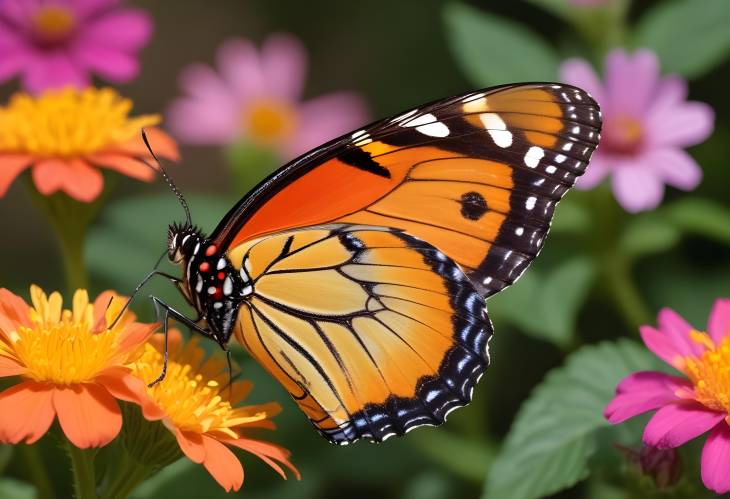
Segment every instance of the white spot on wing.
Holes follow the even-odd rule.
[[[550,165],[546,167],[545,170],[547,173],[552,174],[556,172],[557,170],[557,169],[554,165]]]
[[[539,163],[540,159],[544,158],[544,151],[541,147],[535,146],[531,146],[527,152],[524,157],[524,161],[527,166],[531,168],[535,168]]]
[[[565,155],[561,154],[559,154],[555,157],[555,161],[558,163],[562,163],[567,159]]]
[[[526,201],[525,206],[527,210],[531,210],[535,207],[537,199],[535,196],[530,196]]]
[[[477,113],[485,111],[487,108],[487,98],[482,96],[465,102],[463,105],[463,111],[466,113]]]
[[[524,232],[524,228],[523,227],[519,227],[515,229],[515,234],[518,236],[522,236]]]
[[[508,131],[505,123],[499,115],[495,113],[483,113],[479,115],[480,119],[494,142],[498,147],[506,148],[512,145],[513,139],[512,133]]]
[[[399,122],[412,116],[418,112],[418,108],[410,111],[392,119],[391,121],[392,123]]]
[[[245,296],[251,294],[253,291],[253,289],[251,285],[247,285],[249,286],[244,287],[242,291],[242,295]]]

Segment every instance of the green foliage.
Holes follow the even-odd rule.
[[[594,262],[587,258],[576,258],[561,263],[547,271],[543,268],[532,268],[522,276],[516,284],[489,300],[489,309],[499,316],[510,321],[531,336],[565,347],[569,344],[573,337],[577,314],[590,289],[595,273]]]
[[[680,240],[680,230],[662,215],[654,211],[632,217],[627,224],[619,242],[619,247],[627,257],[632,258],[657,253],[671,249]]]
[[[730,246],[730,209],[713,200],[688,197],[680,200],[663,209],[670,223],[684,232],[704,236]]]
[[[536,387],[518,413],[502,449],[489,472],[485,487],[485,498],[506,497],[513,499],[530,499],[548,495],[569,487],[587,476],[589,459],[598,447],[597,431],[610,425],[603,419],[603,409],[612,397],[617,383],[629,373],[654,368],[659,362],[644,348],[628,339],[584,347],[569,356],[564,366],[555,369],[548,374],[543,382]]]
[[[458,62],[471,81],[477,86],[488,86],[523,81],[536,81],[553,80],[557,77],[558,57],[552,48],[537,35],[518,23],[513,22],[461,3],[450,3],[444,8],[447,36]]]
[[[37,496],[35,488],[29,484],[9,478],[0,478],[0,496],[4,499],[35,499]]]
[[[644,15],[636,30],[634,42],[637,47],[646,47],[656,51],[662,63],[662,69],[667,72],[678,73],[690,78],[701,76],[724,60],[730,50],[730,3],[726,0],[675,0],[656,3],[654,7]]]

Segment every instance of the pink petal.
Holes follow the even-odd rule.
[[[608,164],[609,163],[600,153],[596,153],[593,157],[588,167],[583,175],[579,177],[576,183],[576,187],[579,189],[586,190],[592,189],[602,182],[610,172]]]
[[[603,104],[610,107],[612,113],[627,113],[633,115],[641,114],[646,110],[655,92],[659,76],[659,64],[656,55],[648,50],[637,50],[632,56],[619,48],[609,53],[606,59],[606,100]]]
[[[690,337],[690,332],[695,329],[678,314],[674,311],[668,308],[663,308],[659,313],[657,318],[659,329],[670,338],[679,352],[684,356],[697,355],[701,355],[705,350],[703,346],[693,341]]]
[[[682,103],[686,100],[688,90],[686,81],[677,76],[670,75],[664,78],[659,82],[650,107],[647,111],[647,114],[650,118],[655,112],[660,114],[671,110],[675,106]]]
[[[298,133],[289,146],[289,152],[292,157],[303,153],[327,141],[365,124],[369,118],[366,106],[363,100],[355,94],[344,92],[325,95],[308,101],[301,105],[298,127]]]
[[[724,414],[719,412],[709,410],[697,402],[680,402],[666,405],[658,410],[648,423],[644,431],[643,440],[646,444],[663,449],[678,447],[710,430],[724,419]]]
[[[126,82],[136,77],[139,71],[139,63],[136,57],[130,53],[100,43],[96,44],[91,44],[85,45],[77,45],[75,52],[75,58],[86,67],[106,79],[114,82],[121,83]]]
[[[730,427],[726,424],[719,424],[710,434],[703,448],[701,462],[701,474],[704,485],[711,490],[719,494],[723,494],[730,491]]]
[[[260,96],[268,91],[267,86],[270,82],[266,81],[258,51],[252,43],[246,40],[238,39],[232,39],[225,42],[217,51],[217,65],[228,91],[232,93],[242,103],[254,96]]]
[[[725,337],[730,336],[730,299],[720,299],[716,300],[710,313],[710,316],[708,322],[707,331],[715,343],[719,345]]]
[[[89,83],[89,75],[74,61],[64,52],[58,51],[40,56],[33,61],[26,69],[23,78],[23,86],[32,93],[39,93],[46,89],[61,88],[67,86],[73,86],[77,88],[83,88]]]
[[[647,162],[653,165],[654,170],[660,174],[665,183],[684,190],[691,190],[697,187],[702,177],[702,171],[700,167],[694,159],[682,149],[674,148],[664,148],[660,149],[654,149],[646,152],[642,158]]]
[[[684,379],[658,372],[650,372],[646,371],[632,374],[623,379],[617,387],[616,392],[617,394],[606,407],[604,415],[610,423],[617,424],[642,413],[656,409],[679,399],[675,392],[681,388],[691,388],[691,384]]]
[[[646,128],[647,140],[652,144],[685,147],[701,143],[711,135],[714,127],[714,111],[709,105],[699,102],[691,101],[677,104],[651,113],[645,124]]]
[[[166,121],[173,135],[182,141],[190,144],[209,145],[226,145],[235,141],[240,133],[240,122],[239,109],[232,102],[225,106],[220,103],[212,103],[200,100],[188,99],[178,99],[168,108]]]
[[[23,69],[32,55],[30,49],[26,46],[27,40],[23,39],[19,33],[4,24],[0,22],[0,81],[4,81],[13,77]]]
[[[94,46],[99,45],[109,48],[114,48],[126,51],[134,51],[138,50],[147,44],[153,32],[153,24],[149,15],[141,9],[116,9],[89,21],[80,35],[81,44]]]
[[[226,82],[211,68],[203,64],[193,64],[186,67],[180,74],[178,79],[180,86],[185,93],[192,98],[199,99],[210,102],[216,102],[228,104],[235,99]]]
[[[640,332],[642,339],[647,347],[658,357],[677,369],[682,370],[684,366],[684,357],[691,354],[684,353],[688,350],[683,345],[677,346],[670,336],[649,326],[640,326]]]
[[[84,19],[88,18],[109,9],[111,9],[120,4],[121,0],[74,0],[68,3],[76,10],[78,16]]]
[[[261,68],[267,92],[280,97],[294,101],[300,99],[305,79],[307,62],[306,52],[302,43],[292,36],[284,34],[274,34],[269,37],[264,44],[261,51]]]
[[[614,195],[621,206],[629,212],[633,213],[656,208],[663,198],[664,188],[663,184],[656,174],[638,160],[615,169],[612,182]]]
[[[575,58],[569,59],[563,62],[560,68],[560,80],[584,89],[601,105],[605,99],[603,86],[598,76],[591,66],[585,60]]]
[[[9,20],[11,24],[15,25],[21,28],[28,28],[28,24],[30,23],[32,14],[36,11],[39,5],[39,0],[6,0],[0,3],[2,7],[0,10],[0,19],[4,18]]]

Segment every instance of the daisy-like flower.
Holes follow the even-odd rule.
[[[180,85],[186,95],[173,103],[169,110],[168,119],[173,134],[183,142],[201,145],[228,145],[243,140],[278,150],[284,159],[289,159],[363,124],[368,117],[363,101],[355,94],[343,92],[325,95],[300,103],[306,72],[306,56],[304,47],[298,40],[288,35],[270,35],[259,52],[250,41],[239,39],[229,40],[220,47],[217,54],[218,72],[205,65],[199,64],[188,67],[180,75]]]
[[[0,82],[8,80],[18,74],[22,75],[23,88],[35,93],[51,88],[59,88],[70,85],[80,88],[87,86],[90,81],[90,73],[95,73],[112,82],[121,83],[133,79],[139,72],[138,52],[148,41],[152,32],[152,23],[150,18],[143,10],[120,7],[120,0],[2,0],[0,4]]]
[[[707,332],[699,332],[671,309],[663,309],[658,316],[659,329],[647,326],[641,327],[641,336],[647,347],[660,358],[682,373],[682,377],[651,371],[637,372],[623,379],[616,389],[616,396],[606,408],[605,415],[609,422],[616,424],[648,411],[657,410],[645,428],[643,439],[645,444],[662,449],[675,448],[709,431],[709,435],[702,451],[701,474],[705,486],[718,493],[730,492],[730,299],[720,299],[715,302],[708,321]]]
[[[16,93],[5,107],[0,107],[0,196],[4,195],[12,181],[24,170],[31,167],[34,184],[40,193],[49,195],[60,190],[78,201],[91,202],[103,191],[103,176],[98,168],[107,168],[137,179],[151,181],[156,173],[141,161],[151,162],[152,158],[140,137],[140,131],[144,126],[157,155],[177,160],[178,153],[176,144],[168,135],[154,126],[160,122],[160,115],[129,116],[133,102],[120,96],[112,88],[78,90],[70,88],[61,91],[49,91],[38,97],[23,93]]]
[[[289,460],[290,452],[276,445],[246,436],[246,431],[253,428],[275,429],[274,423],[269,419],[280,411],[280,406],[275,403],[245,406],[237,406],[251,392],[252,384],[248,381],[234,381],[230,387],[226,362],[214,356],[206,358],[204,350],[198,346],[196,337],[183,345],[178,331],[171,329],[169,343],[169,359],[166,377],[159,383],[147,389],[150,397],[164,414],[161,419],[164,425],[174,434],[183,453],[194,462],[201,464],[226,491],[241,489],[244,476],[242,465],[228,446],[236,447],[256,455],[286,479],[286,475],[279,463],[290,469],[299,478],[299,473]],[[156,346],[147,343],[144,354],[134,363],[135,374],[147,383],[154,381],[158,376],[163,366],[163,357],[160,352],[161,342],[155,340]],[[160,417],[147,418],[154,420]]]
[[[159,417],[159,411],[147,396],[144,385],[127,366],[139,353],[139,349],[155,330],[156,324],[135,323],[133,314],[126,312],[113,328],[108,328],[121,309],[124,299],[112,300],[114,293],[104,292],[91,304],[85,289],[74,293],[72,309],[63,309],[62,297],[57,291],[48,296],[38,286],[31,286],[32,306],[6,289],[0,289],[0,377],[20,376],[20,382],[0,393],[0,442],[14,444],[24,441],[30,445],[45,434],[56,416],[65,435],[78,448],[102,447],[116,437],[121,428],[122,418],[117,399],[139,404],[148,417]]]
[[[591,160],[591,165],[577,184],[579,188],[591,189],[610,174],[614,194],[619,203],[629,212],[637,212],[654,208],[662,201],[665,183],[683,190],[693,190],[701,180],[702,172],[699,166],[683,148],[703,142],[713,131],[714,114],[712,108],[704,103],[687,100],[687,83],[677,76],[660,77],[658,59],[650,50],[638,50],[632,56],[619,48],[608,54],[606,61],[605,81],[603,83],[586,61],[574,59],[564,62],[561,68],[561,77],[563,81],[582,87],[592,94],[601,107],[603,122],[601,143]]]

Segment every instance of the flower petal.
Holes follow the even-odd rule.
[[[203,463],[206,456],[206,452],[202,436],[200,434],[192,432],[184,432],[175,427],[174,432],[178,444],[183,452],[189,459],[198,464]]]
[[[102,386],[93,384],[85,384],[55,388],[53,396],[53,404],[57,412],[60,425],[68,439],[76,446],[80,448],[101,447],[112,441],[119,433],[122,423],[122,417],[118,404],[112,395]]]
[[[705,486],[718,494],[723,494],[730,491],[730,475],[728,468],[730,461],[730,427],[725,423],[718,425],[710,434],[703,448],[701,462],[701,472],[702,480]]]
[[[650,372],[646,371],[632,374],[623,379],[617,387],[615,397],[606,407],[604,415],[610,423],[617,424],[635,416],[661,407],[672,402],[679,400],[676,391],[681,388],[691,389],[692,385],[684,379],[659,372]]]
[[[95,199],[101,193],[103,186],[103,178],[100,172],[81,160],[73,159],[66,161],[58,159],[46,159],[38,162],[32,170],[34,182],[39,192],[44,195],[50,195],[60,190],[65,192],[74,199],[84,202],[89,202]]]
[[[701,355],[705,350],[703,346],[693,341],[690,337],[690,332],[695,329],[678,314],[674,311],[668,308],[663,308],[659,313],[657,318],[659,329],[670,338],[678,352],[684,356],[696,355]]]
[[[157,127],[145,128],[145,133],[150,144],[156,156],[169,159],[175,161],[179,160],[179,151],[176,142],[164,131]],[[124,154],[145,158],[149,161],[153,161],[154,159],[149,152],[141,136],[136,136],[131,140],[112,149],[108,152],[113,153],[120,152]]]
[[[4,288],[0,288],[0,313],[16,325],[22,325],[28,327],[32,327],[32,323],[29,318],[30,308],[24,300],[8,290]]]
[[[7,443],[16,444],[24,440],[28,444],[34,443],[46,433],[54,419],[55,413],[52,402],[52,389],[33,381],[25,381],[0,393],[0,441]]]
[[[260,96],[266,93],[268,83],[265,79],[259,54],[256,48],[250,41],[236,38],[224,42],[217,51],[217,65],[227,90],[241,105],[253,96]],[[190,75],[185,87],[192,83],[192,75]],[[202,88],[195,93],[189,92],[193,95],[200,95]],[[195,79],[202,79],[202,75],[196,75]]]
[[[720,299],[716,300],[710,313],[710,316],[708,322],[707,331],[715,343],[719,345],[725,337],[730,336],[730,299]]]
[[[643,157],[646,162],[650,164],[661,176],[665,183],[684,190],[691,190],[697,187],[702,177],[702,170],[695,160],[683,150],[676,148],[660,148],[647,151]]]
[[[305,80],[307,61],[306,51],[302,43],[295,37],[284,34],[274,34],[268,37],[261,50],[260,64],[267,93],[268,93],[294,101],[298,100],[301,96]]]
[[[106,153],[100,153],[89,156],[87,159],[95,165],[113,170],[132,178],[149,182],[153,180],[156,176],[155,171],[137,159],[124,154]]]
[[[93,71],[108,80],[117,83],[123,83],[131,80],[137,76],[139,72],[139,63],[136,57],[131,53],[126,52],[114,47],[110,47],[102,44],[87,44],[75,50],[75,58],[85,67]]]
[[[241,488],[244,478],[244,472],[241,464],[233,452],[220,442],[210,437],[203,435],[202,438],[205,449],[205,458],[203,465],[218,483],[228,492],[232,490],[237,491]]]
[[[584,174],[578,178],[576,185],[577,188],[583,190],[588,190],[593,188],[600,184],[610,172],[609,163],[604,157],[598,154],[592,158],[590,163]]]
[[[125,353],[140,346],[151,337],[154,332],[160,325],[156,323],[150,324],[134,323],[127,326],[121,333],[118,339],[118,352]]]
[[[656,208],[663,198],[664,186],[656,174],[639,162],[631,165],[623,165],[615,170],[612,183],[614,195],[621,206],[629,212],[633,213]]]
[[[582,59],[573,58],[565,60],[561,65],[560,70],[560,80],[579,87],[588,92],[601,106],[605,98],[603,86],[598,76],[590,64]]]
[[[709,410],[697,402],[679,402],[666,405],[658,410],[648,423],[644,431],[643,440],[646,444],[663,449],[678,447],[710,430],[725,418],[724,414],[719,412]]]
[[[20,154],[0,154],[0,197],[4,196],[10,185],[20,173],[31,165],[33,160],[31,156]]]
[[[15,376],[20,375],[26,372],[26,368],[18,363],[17,361],[2,354],[2,352],[0,349],[0,377],[4,377]]]
[[[659,63],[655,54],[649,50],[642,49],[638,50],[632,55],[619,48],[609,53],[606,59],[605,91],[606,102],[601,104],[610,107],[612,113],[625,113],[631,115],[642,115],[651,102],[658,83],[659,73]]]
[[[135,403],[141,407],[144,416],[147,420],[154,421],[162,419],[165,414],[149,397],[147,394],[146,388],[142,380],[131,374],[127,368],[116,366],[106,370],[97,377],[97,382],[109,391],[117,399]]]
[[[681,371],[683,370],[685,364],[684,360],[686,349],[678,347],[668,335],[650,326],[640,326],[640,335],[647,348],[660,358],[673,367]]]
[[[291,453],[287,450],[274,444],[268,442],[246,438],[241,438],[236,440],[230,439],[223,439],[224,442],[256,455],[279,473],[282,477],[286,479],[285,473],[275,461],[282,463],[294,473],[297,479],[301,479],[301,475],[295,466],[289,460]]]
[[[680,147],[685,147],[701,143],[710,136],[714,128],[714,111],[708,104],[691,101],[680,103],[663,110],[652,113],[647,121],[646,126],[647,139],[651,144]]]
[[[80,37],[80,41],[85,47],[92,46],[102,46],[127,51],[135,51],[147,44],[152,34],[153,26],[151,18],[143,9],[116,9],[101,16],[96,17],[87,23]]]
[[[183,142],[198,145],[226,145],[232,143],[240,136],[240,104],[232,100],[225,102],[216,101],[212,102],[182,98],[174,101],[168,109],[166,120],[173,135]]]
[[[31,92],[36,94],[48,89],[57,89],[69,86],[77,88],[85,88],[89,82],[89,75],[63,51],[40,54],[26,67],[23,79],[23,86]]]

